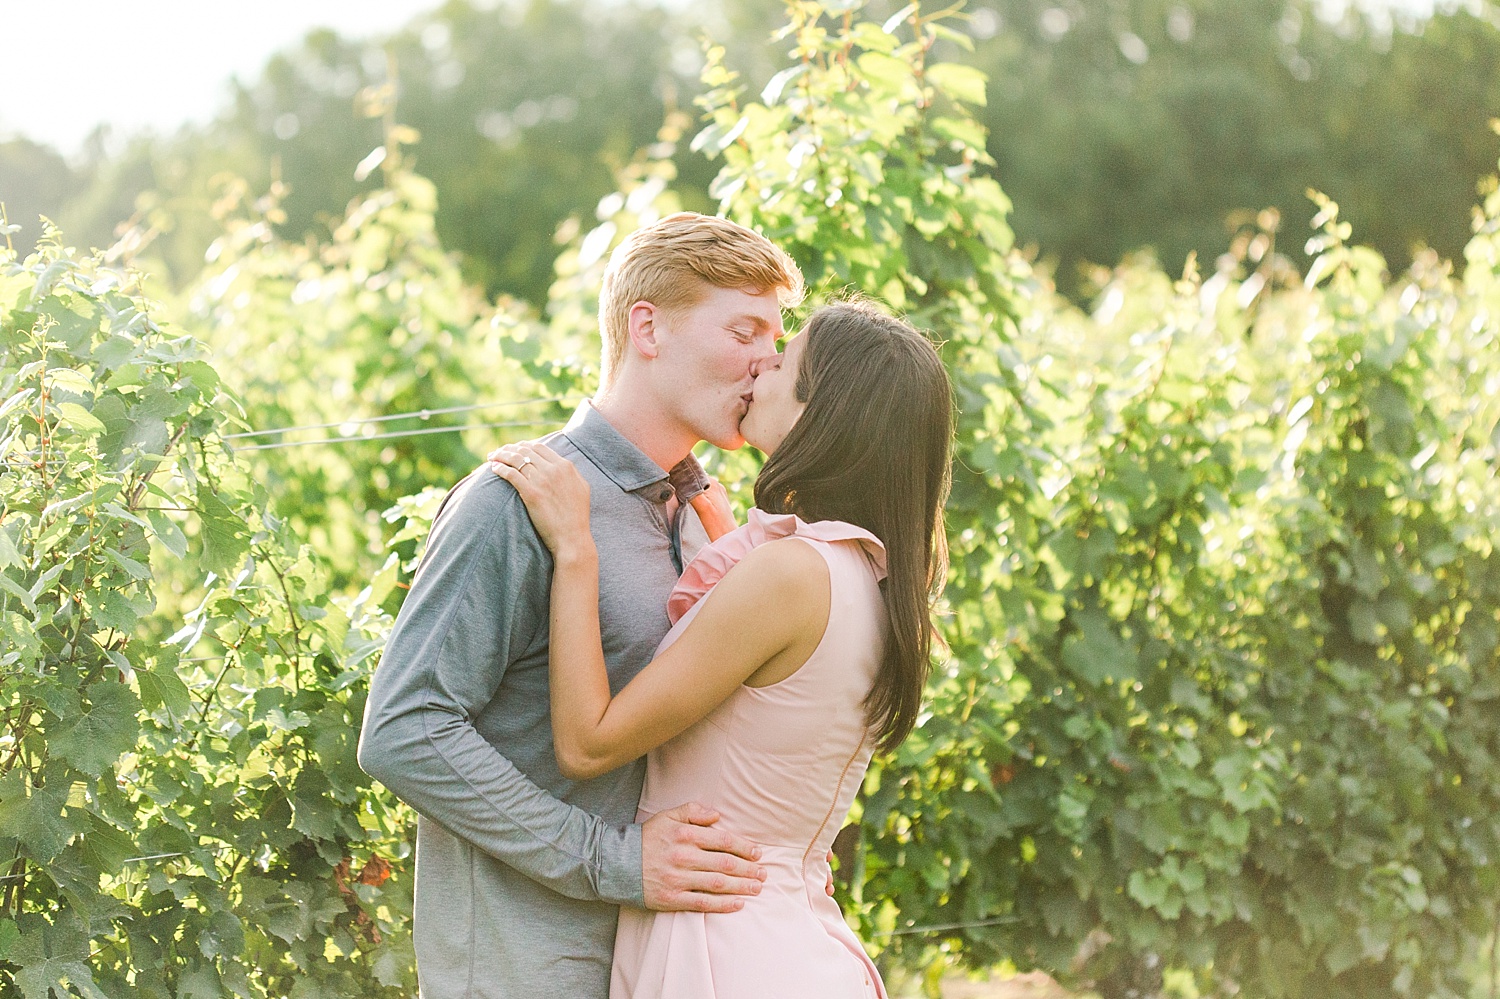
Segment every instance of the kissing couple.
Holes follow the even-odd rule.
[[[913,729],[929,667],[932,599],[946,571],[943,520],[953,423],[949,379],[932,343],[909,325],[862,301],[821,306],[783,347],[782,309],[800,301],[804,279],[790,258],[761,235],[721,218],[679,212],[630,235],[612,255],[600,294],[602,386],[561,431],[537,441],[502,447],[447,494],[369,692],[359,746],[360,766],[418,812],[413,936],[422,999],[885,999],[880,977],[831,896],[828,853],[875,751],[890,751]],[[748,442],[766,455],[745,525],[737,526],[726,496],[690,452],[701,440],[731,451]]]

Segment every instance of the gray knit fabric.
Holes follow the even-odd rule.
[[[422,999],[605,999],[618,904],[642,905],[641,830],[633,822],[644,775],[643,759],[593,780],[571,782],[557,771],[549,715],[548,654],[551,556],[536,534],[516,491],[485,466],[454,486],[437,518],[424,556],[371,685],[359,747],[360,765],[418,811],[414,942]],[[664,606],[685,560],[706,538],[686,502],[707,487],[703,469],[690,456],[668,476],[585,402],[564,430],[546,442],[578,467],[591,486],[591,530],[599,551],[601,625],[611,686],[617,691],[648,662],[669,626]],[[669,522],[665,503],[675,490],[680,506]]]

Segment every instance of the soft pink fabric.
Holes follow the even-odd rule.
[[[830,616],[822,641],[794,675],[765,687],[742,686],[706,718],[650,754],[639,819],[691,800],[711,805],[721,813],[720,825],[761,844],[768,877],[761,893],[734,914],[658,913],[626,908],[621,910],[612,977],[611,999],[885,999],[877,971],[824,888],[828,873],[826,856],[860,786],[873,749],[863,704],[883,656],[887,622],[878,584],[885,574],[884,549],[871,533],[842,522],[805,523],[793,516],[750,511],[749,523],[706,547],[686,570],[668,609],[675,625],[661,644],[665,649],[690,626],[705,595],[747,552],[768,541],[796,535],[824,555],[830,574]]]
[[[684,571],[668,602],[668,617],[674,625],[699,601],[725,573],[751,550],[764,542],[794,535],[807,539],[827,542],[857,541],[870,557],[878,581],[886,576],[885,550],[879,539],[866,530],[842,521],[820,521],[808,523],[791,514],[770,514],[753,507],[748,513],[747,523],[702,549]]]

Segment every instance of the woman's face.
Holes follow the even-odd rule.
[[[805,404],[796,398],[795,388],[798,376],[798,366],[807,338],[804,333],[788,340],[783,352],[757,361],[752,368],[754,379],[752,400],[740,429],[746,441],[767,455],[772,454],[785,438],[805,408]]]

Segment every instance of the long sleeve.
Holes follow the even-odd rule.
[[[358,751],[360,767],[423,815],[546,887],[570,897],[642,905],[640,826],[611,823],[553,796],[528,777],[476,728],[476,721],[500,697],[537,697],[535,689],[502,690],[507,671],[525,655],[545,654],[551,562],[513,489],[483,469],[456,487],[439,516],[422,563],[371,684]],[[543,723],[527,737],[546,740],[545,757],[550,760],[550,728]]]

